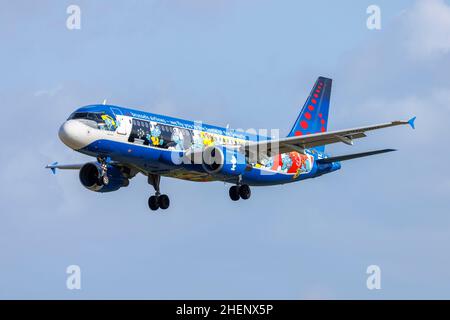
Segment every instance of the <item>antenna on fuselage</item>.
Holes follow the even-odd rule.
[[[107,99],[104,99],[103,101],[103,105],[106,105],[107,101]]]

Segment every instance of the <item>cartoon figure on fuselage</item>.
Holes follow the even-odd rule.
[[[114,131],[117,127],[115,120],[110,116],[102,113],[101,118],[105,123],[106,129],[110,131]]]
[[[150,124],[150,140],[151,140],[153,145],[155,146],[162,145],[164,142],[162,138],[161,137],[161,131],[159,127],[156,123],[152,122]]]
[[[203,141],[202,141],[204,146],[209,146],[213,144],[214,142],[214,141],[209,133],[205,132],[201,132],[201,136]]]
[[[313,161],[314,161],[312,156],[307,154],[306,156],[305,154],[303,158],[302,156],[302,168],[303,172],[308,172],[312,170],[312,165]]]
[[[180,129],[176,128],[173,129],[172,140],[175,144],[175,146],[171,147],[168,148],[172,150],[178,150],[180,151],[184,150],[184,138],[183,134]]]
[[[287,172],[291,169],[293,162],[289,154],[283,153],[281,156],[281,171],[283,172]]]
[[[201,137],[200,131],[196,130],[193,130],[192,137],[193,143],[191,147],[193,149],[202,149],[203,147],[203,140]]]

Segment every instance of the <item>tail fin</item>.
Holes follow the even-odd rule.
[[[319,77],[316,82],[302,109],[289,134],[287,137],[305,135],[327,131],[328,117],[331,92],[332,83],[332,79],[323,77]],[[324,150],[324,146],[319,146],[314,148],[318,151],[323,152]]]

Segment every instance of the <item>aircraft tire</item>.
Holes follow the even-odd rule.
[[[244,184],[239,187],[239,195],[242,199],[246,200],[250,198],[251,194],[251,190],[249,186],[246,184]]]
[[[168,196],[164,194],[158,197],[158,203],[160,208],[164,210],[166,210],[170,205],[170,200]]]
[[[150,196],[148,200],[148,204],[150,209],[153,211],[157,210],[159,207],[159,203],[158,199],[159,200],[157,196]]]
[[[231,199],[231,200],[236,201],[238,201],[240,198],[239,191],[239,187],[237,186],[234,186],[230,187],[229,191],[229,195]]]

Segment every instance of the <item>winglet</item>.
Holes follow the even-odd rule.
[[[416,116],[414,116],[414,117],[409,120],[408,119],[408,124],[410,125],[412,129],[415,129],[415,125],[414,123],[416,119]]]
[[[52,165],[48,165],[45,167],[51,170],[53,174],[56,174],[56,167],[54,166],[57,166],[58,162],[53,162],[55,163],[50,164]]]

